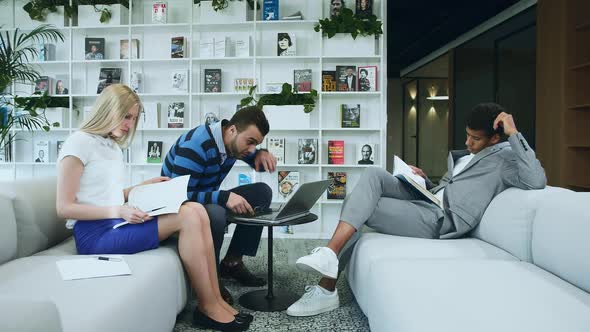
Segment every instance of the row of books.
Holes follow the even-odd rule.
[[[318,138],[298,138],[297,164],[315,164],[319,161],[317,159],[318,147]],[[277,158],[277,164],[285,164],[286,138],[270,137],[266,137],[266,149]],[[343,140],[329,140],[327,153],[328,160],[328,164],[345,164],[344,152],[345,144]],[[357,144],[357,153],[356,164],[363,165],[374,165],[374,159],[375,144],[368,143]]]
[[[56,160],[63,145],[64,141],[62,140],[53,141],[45,140],[39,140],[34,142],[33,152],[32,159],[35,163],[48,163]],[[4,146],[0,146],[0,162],[9,162],[12,160],[12,156],[11,145],[6,145]]]
[[[84,60],[102,60],[106,59],[106,49],[105,38],[89,37],[85,37],[85,53]],[[119,55],[119,59],[140,59],[140,40],[135,38],[133,39],[120,39]],[[177,37],[171,37],[170,52],[171,58],[184,58],[188,56],[186,49],[186,38],[182,35]]]
[[[352,91],[371,92],[378,91],[377,66],[362,66],[348,65],[337,65],[335,71],[329,70],[322,70],[322,91]]]

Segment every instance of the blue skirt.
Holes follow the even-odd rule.
[[[112,219],[91,220],[77,221],[74,226],[73,232],[78,254],[132,254],[143,251],[158,248],[159,244],[157,216],[152,219],[140,224],[128,224],[114,229],[111,227],[125,220],[120,218]]]

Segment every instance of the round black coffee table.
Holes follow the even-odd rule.
[[[273,290],[273,227],[304,224],[317,220],[317,215],[310,213],[309,215],[285,222],[281,223],[265,223],[233,220],[230,216],[230,221],[237,224],[256,226],[268,226],[268,280],[267,289],[251,291],[242,295],[239,299],[239,303],[244,307],[251,310],[266,312],[282,311],[286,309],[298,299],[298,295],[285,290]]]

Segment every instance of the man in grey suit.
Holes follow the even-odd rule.
[[[421,169],[411,166],[415,173],[426,179],[428,189],[443,202],[444,209],[431,202],[422,200],[412,187],[408,186],[383,169],[373,167],[365,169],[354,189],[344,200],[339,223],[327,246],[314,249],[311,254],[298,259],[295,265],[302,270],[317,273],[323,277],[317,286],[306,286],[306,293],[286,311],[291,316],[309,316],[333,310],[339,306],[338,294],[335,287],[338,274],[348,262],[354,246],[360,235],[357,231],[364,224],[381,233],[402,236],[437,239],[449,239],[461,237],[477,226],[491,200],[501,192],[510,187],[525,189],[543,189],[546,184],[545,172],[533,151],[517,128],[511,115],[506,113],[501,106],[493,103],[484,103],[476,106],[468,116],[466,127],[466,150],[450,151],[448,159],[448,171],[441,180],[438,186],[434,186]],[[501,142],[503,134],[508,137],[507,142]]]

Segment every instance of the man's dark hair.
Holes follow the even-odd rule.
[[[239,133],[247,129],[251,125],[255,125],[263,136],[267,135],[269,131],[269,123],[261,109],[257,106],[249,106],[241,109],[234,114],[227,125],[228,126],[235,125]]]
[[[472,130],[483,131],[487,137],[491,137],[497,133],[502,134],[502,132],[493,128],[494,121],[500,113],[505,112],[504,108],[498,104],[494,103],[480,103],[473,108],[470,112],[467,117],[466,124],[468,128]]]
[[[364,71],[365,75],[368,75],[368,71],[366,69],[362,69],[361,68],[360,73],[363,73]]]

